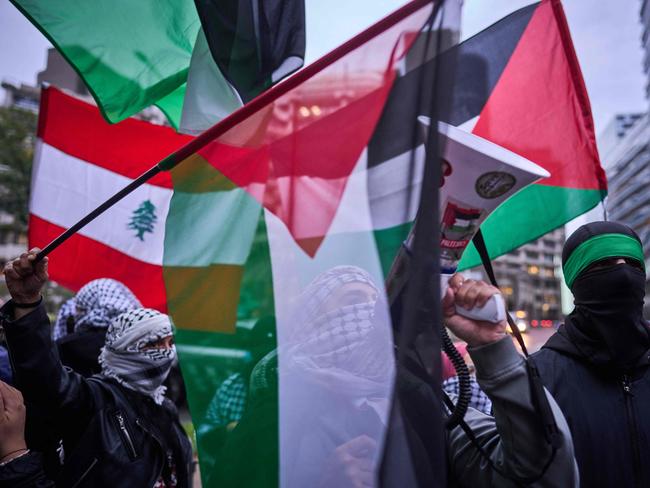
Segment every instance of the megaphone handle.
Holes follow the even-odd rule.
[[[505,303],[502,296],[498,294],[491,296],[490,298],[483,307],[475,307],[469,310],[462,307],[455,307],[458,314],[470,319],[495,323],[498,323],[506,319]]]
[[[483,307],[475,307],[469,310],[462,307],[455,307],[458,314],[470,319],[495,323],[498,323],[506,319],[506,314],[505,303],[502,296],[498,294],[492,296]],[[441,291],[443,296],[448,286],[448,282],[453,274],[443,274],[440,275],[441,279]]]

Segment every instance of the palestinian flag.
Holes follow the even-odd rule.
[[[606,196],[607,188],[605,174],[599,162],[590,105],[560,0],[544,0],[515,12],[441,55],[441,65],[456,63],[457,69],[442,70],[457,74],[448,80],[453,95],[445,121],[474,133],[528,159],[549,171],[551,175],[510,198],[488,217],[481,227],[490,256],[497,257],[541,236],[593,208]],[[420,85],[423,76],[428,80],[432,79],[435,64],[433,60],[397,78],[368,149],[370,165],[377,165],[409,153],[414,147],[412,133],[416,121],[406,122],[414,109],[427,114],[428,98],[417,100],[408,95]],[[480,265],[480,259],[472,244],[464,253],[460,269]],[[409,229],[394,227],[386,230],[386,237],[398,242]],[[392,255],[392,245],[385,254]]]
[[[377,226],[407,225],[417,210],[418,190],[422,180],[423,147],[409,155],[370,166],[368,148],[398,76],[419,65],[411,48],[430,24],[458,35],[459,2],[446,2],[434,21],[434,3],[422,0],[411,2],[317,62],[269,90],[229,116],[161,165],[181,162],[171,170],[174,188],[165,230],[164,273],[169,312],[176,327],[176,341],[198,443],[203,486],[353,486],[353,482],[373,485],[379,475],[395,377],[392,329],[384,285],[384,271],[377,241]],[[437,30],[423,36],[431,41],[419,51],[419,64],[439,50]],[[424,405],[441,426],[442,414],[436,401]],[[408,95],[409,99],[434,90],[431,84]],[[407,454],[402,469],[418,471]],[[405,120],[405,124],[422,114],[415,109]],[[439,466],[444,466],[443,452],[438,451]],[[354,471],[356,480],[345,477]]]
[[[42,248],[80,218],[145,171],[163,157],[189,141],[190,137],[180,135],[168,127],[158,126],[139,120],[129,119],[115,125],[109,125],[101,116],[97,107],[70,96],[53,87],[42,90],[37,138],[32,177],[28,234],[29,247],[38,246]],[[172,193],[172,181],[169,174],[161,174],[152,179],[74,236],[65,245],[53,251],[49,271],[51,279],[74,291],[96,278],[113,278],[126,284],[145,306],[166,311],[167,305],[162,266],[165,223]]]
[[[304,55],[304,0],[272,0],[261,2],[234,0],[215,2],[204,0],[125,0],[65,0],[54,2],[44,2],[37,0],[12,0],[13,4],[47,37],[79,74],[95,99],[106,120],[116,123],[154,104],[162,110],[174,127],[179,128],[182,114],[188,132],[199,132],[240,107],[243,99],[248,100],[282,77],[301,66]]]

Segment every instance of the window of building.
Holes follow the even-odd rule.
[[[554,295],[547,294],[545,295],[544,296],[544,302],[549,304],[552,305],[556,304],[557,302],[557,297]]]

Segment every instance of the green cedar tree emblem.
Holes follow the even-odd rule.
[[[144,241],[144,234],[148,232],[153,233],[154,226],[157,220],[156,212],[156,208],[150,200],[146,200],[134,211],[128,226],[128,228],[136,231],[136,237],[143,241]]]

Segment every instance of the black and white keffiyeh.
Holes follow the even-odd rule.
[[[100,278],[92,281],[83,286],[75,297],[76,314],[75,319],[75,332],[85,328],[96,327],[104,328],[108,327],[112,319],[124,312],[143,306],[132,292],[123,284],[118,281],[107,278]]]
[[[152,397],[157,404],[162,404],[166,387],[162,385],[167,376],[176,357],[176,351],[174,345],[170,348],[146,348],[146,346],[159,340],[172,335],[172,326],[168,316],[152,309],[137,308],[124,313],[113,319],[107,330],[106,341],[99,358],[103,376],[113,378],[126,387]]]

